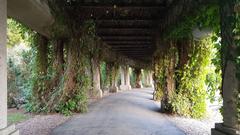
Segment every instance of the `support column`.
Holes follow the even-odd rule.
[[[54,48],[54,52],[55,58],[53,64],[53,66],[56,71],[60,76],[61,74],[62,72],[63,74],[64,67],[63,69],[64,65],[63,67],[64,61],[64,41],[61,39],[56,39]]]
[[[16,130],[15,129],[15,125],[7,126],[7,51],[6,46],[7,34],[6,36],[7,30],[7,0],[0,0],[0,86],[1,84],[0,91],[0,135],[7,135],[11,134],[18,135],[20,131]]]
[[[152,71],[150,71],[149,74],[149,83],[152,89],[153,88],[154,88],[153,75]]]
[[[121,71],[121,82],[120,89],[123,90],[130,90],[131,88],[130,82],[129,67],[127,66],[122,66],[120,67]]]
[[[145,76],[147,77],[145,77],[146,81],[146,86],[152,88],[154,88],[153,80],[152,75],[153,75],[152,71],[147,71]]]
[[[141,69],[135,69],[136,79],[136,86],[135,84],[136,88],[143,88],[142,82],[141,79],[142,75],[141,77],[142,74]]]
[[[93,79],[92,81],[93,85],[92,83],[93,89],[93,96],[97,98],[102,98],[102,92],[100,82],[101,81],[100,78],[100,66],[99,62],[97,58],[92,58],[91,62],[92,66],[92,76],[93,74],[92,79]]]
[[[234,60],[238,59],[238,48],[236,40],[235,40],[233,35],[234,35],[233,31],[236,26],[235,24],[240,22],[235,19],[236,13],[234,13],[234,5],[236,5],[237,4],[235,0],[230,0],[226,1],[224,0],[220,0],[220,6],[221,22],[221,26],[222,48],[222,66],[223,76],[222,81],[223,81],[222,85],[223,103],[223,123],[219,123],[215,124],[215,128],[213,129],[212,130],[212,135],[240,135],[240,121],[239,116],[238,107],[240,100],[239,98],[240,94],[240,78],[237,77],[237,73],[239,73],[239,70],[237,64]]]
[[[37,102],[39,106],[40,107],[46,106],[45,105],[47,101],[46,96],[49,92],[47,88],[48,88],[47,83],[50,80],[48,80],[44,77],[47,76],[48,66],[48,51],[49,53],[48,46],[48,39],[44,36],[38,33],[36,35],[36,49],[37,51],[35,59],[36,62],[34,63],[36,64],[35,71],[36,76],[33,83],[33,88],[32,93],[34,98],[34,102]],[[43,83],[38,83],[41,82]],[[45,85],[42,85],[43,84]]]
[[[109,70],[110,73],[109,74],[110,78],[109,76],[110,80],[109,79],[110,82],[110,92],[114,93],[117,92],[118,92],[118,85],[117,87],[118,83],[117,85],[118,81],[117,83],[118,71],[118,65],[115,63],[111,63],[107,65],[111,66],[109,68],[110,72]]]
[[[110,92],[114,93],[118,92],[117,79],[116,77],[112,77],[111,83],[112,83],[111,87],[110,88]]]
[[[121,82],[120,88],[122,91],[123,86],[124,88],[125,82],[125,78],[124,67],[122,65],[120,68]]]
[[[126,66],[125,71],[125,78],[127,90],[131,90],[130,77],[129,66]]]
[[[6,127],[7,125],[7,65],[6,58],[7,60],[6,45],[6,40],[7,38],[6,34],[7,24],[6,25],[7,17],[7,11],[6,13],[7,7],[7,0],[0,0],[0,85],[1,83],[0,93],[1,97],[0,98],[0,129],[2,129]]]

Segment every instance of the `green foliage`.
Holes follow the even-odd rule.
[[[16,21],[13,19],[7,19],[7,44],[9,48],[16,46],[14,45],[20,45],[18,44],[23,43],[27,44],[31,39],[31,34],[29,29],[20,23]]]
[[[212,36],[212,40],[209,38],[196,42],[192,45],[191,52],[189,55],[190,58],[184,68],[179,70],[175,74],[176,78],[177,88],[176,92],[172,95],[171,99],[171,103],[173,107],[173,111],[181,115],[194,117],[199,118],[204,116],[206,104],[205,101],[206,97],[213,101],[215,100],[215,93],[220,89],[221,85],[221,59],[220,55],[221,46],[219,42],[220,17],[219,10],[219,5],[215,4],[210,4],[206,6],[198,6],[199,10],[195,10],[192,15],[186,16],[182,16],[181,19],[182,21],[171,27],[165,32],[164,39],[172,40],[175,39],[179,40],[189,38],[193,36],[192,33],[194,29],[199,28],[200,30],[204,28],[209,28],[215,32],[215,36]],[[162,89],[161,87],[164,86],[164,69],[158,68],[158,76],[155,76],[160,83],[156,83],[162,86],[156,86]]]
[[[204,116],[206,111],[206,88],[205,83],[207,78],[206,78],[208,74],[208,66],[210,65],[211,61],[211,52],[213,49],[213,45],[211,44],[211,40],[208,38],[203,40],[194,42],[191,47],[190,58],[187,63],[182,70],[178,71],[177,73],[180,78],[176,81],[179,81],[179,85],[176,91],[171,98],[170,102],[171,102],[173,109],[173,111],[181,115],[194,117],[195,118],[200,118]],[[210,82],[214,85],[216,85],[216,83],[214,82]]]
[[[106,62],[101,62],[100,65],[100,70],[101,84],[101,88],[103,88],[108,85],[107,82],[107,68],[106,70],[107,66],[106,68]]]
[[[28,96],[30,92],[31,71],[33,52],[29,50],[29,47],[31,39],[32,32],[27,28],[13,19],[8,19],[7,22],[7,27],[8,47],[7,45],[8,51],[8,57],[7,55],[8,63],[8,105],[9,107],[13,107],[17,105],[16,99],[27,99]]]
[[[73,112],[86,112],[88,103],[87,96],[87,91],[91,89],[91,75],[89,74],[88,73],[91,68],[91,58],[93,58],[95,54],[94,53],[98,54],[98,51],[91,46],[95,44],[94,42],[95,34],[95,26],[94,26],[92,21],[87,21],[83,27],[84,27],[83,31],[83,35],[79,38],[73,37],[72,42],[71,40],[69,44],[69,48],[68,52],[72,54],[68,56],[71,60],[67,65],[66,70],[62,78],[63,81],[59,88],[61,98],[59,100],[57,104],[56,102],[56,109],[55,111],[62,113],[66,115],[70,115]]]
[[[219,12],[219,6],[217,5],[210,5],[206,6],[202,6],[204,7],[199,6],[200,8],[196,13],[192,13],[195,15],[185,16],[183,17],[181,22],[173,26],[171,26],[165,34],[165,38],[168,39],[179,39],[191,37],[193,29],[198,28],[201,30],[201,29],[206,28],[210,28],[214,31],[219,31],[220,22]]]
[[[162,99],[163,95],[164,89],[166,82],[165,72],[166,68],[165,61],[165,55],[161,53],[164,53],[162,52],[156,52],[157,55],[155,55],[154,60],[154,78],[155,84],[154,88],[155,86],[154,100],[157,100],[158,101]]]
[[[17,112],[15,113],[9,113],[8,116],[7,121],[8,119],[8,124],[13,124],[14,123],[15,124],[22,121],[26,120],[30,118],[31,117],[27,115],[22,113]]]
[[[73,111],[74,112],[83,112],[81,113],[87,112],[87,103],[88,103],[87,101],[86,88],[83,92],[83,89],[81,89],[75,93],[78,95],[75,95],[67,101],[66,102],[62,102],[57,106],[56,111],[61,113],[65,115],[71,115]]]
[[[136,83],[136,72],[135,74],[134,69],[131,68],[130,73],[130,85],[135,87]]]
[[[12,47],[22,42],[23,40],[23,36],[21,24],[20,24],[12,19],[8,19],[7,22],[8,27],[7,32],[7,43],[8,47]]]

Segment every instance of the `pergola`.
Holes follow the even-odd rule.
[[[114,1],[106,0],[101,1],[95,0],[77,0],[75,1],[70,1],[76,4],[74,17],[78,20],[85,20],[92,19],[96,24],[96,33],[102,42],[98,45],[109,54],[103,54],[106,60],[112,62],[119,61],[121,65],[121,74],[122,88],[120,85],[120,89],[130,89],[129,85],[129,75],[128,66],[139,68],[151,68],[154,53],[159,46],[164,46],[165,44],[160,44],[156,43],[169,28],[175,26],[184,19],[184,16],[194,16],[196,11],[202,6],[220,3],[222,10],[221,20],[227,28],[231,29],[229,25],[232,23],[224,19],[228,14],[232,14],[232,6],[238,3],[232,0],[227,1],[221,0],[219,1],[215,0],[211,1],[207,0],[154,0],[150,1],[144,0],[112,0]],[[0,82],[1,86],[0,109],[0,134],[7,132],[7,82],[6,55],[6,22],[7,16],[14,18],[33,29],[41,35],[51,39],[51,32],[49,31],[53,24],[56,24],[55,19],[50,10],[46,0],[41,0],[0,0]],[[224,103],[223,107],[224,111],[223,116],[225,121],[221,124],[216,124],[216,128],[212,130],[212,134],[217,135],[240,135],[240,128],[239,123],[236,123],[237,115],[236,105],[238,101],[233,95],[235,89],[240,89],[239,86],[240,81],[234,76],[237,71],[236,70],[231,62],[229,62],[225,71],[225,76],[223,84],[223,97]],[[228,40],[233,41],[232,33],[227,29],[222,29],[223,34],[222,37],[223,41]],[[236,51],[234,47],[236,44],[230,44],[229,52]],[[95,79],[100,83],[98,70],[97,69]],[[239,6],[235,7],[235,12],[239,12]],[[97,89],[100,89],[98,84],[96,84]],[[68,37],[64,34],[64,39]],[[226,9],[230,7],[230,10]]]

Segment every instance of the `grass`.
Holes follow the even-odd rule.
[[[8,123],[10,124],[14,123],[18,123],[22,121],[26,120],[30,118],[31,117],[22,113],[16,112],[17,113],[12,113],[8,114],[8,118],[6,119],[8,119]]]

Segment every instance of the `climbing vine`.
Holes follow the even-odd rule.
[[[67,1],[62,2],[56,1],[49,1],[49,3],[52,13],[55,17],[57,22],[52,30],[53,38],[59,41],[64,41],[64,49],[62,46],[60,49],[60,54],[61,66],[57,66],[54,59],[56,59],[54,49],[60,45],[48,40],[44,37],[38,38],[36,41],[36,54],[44,54],[42,55],[36,56],[36,65],[37,65],[34,79],[33,86],[32,104],[30,106],[30,111],[45,112],[59,112],[64,114],[69,115],[73,112],[87,112],[88,92],[91,88],[92,82],[91,65],[91,60],[98,56],[100,50],[96,46],[95,25],[94,21],[87,19],[84,20],[72,19],[76,14],[72,14],[75,5],[73,5]]]
[[[154,100],[160,101],[162,98],[164,89],[165,81],[165,76],[164,55],[159,52],[155,52],[154,61],[153,59],[154,65],[154,78],[155,84],[154,82],[155,87],[154,96]]]
[[[177,41],[174,49],[177,54],[166,51],[164,48],[159,48],[154,58],[154,67],[155,93],[155,97],[158,101],[160,99],[162,103],[162,110],[196,118],[200,118],[204,116],[206,111],[206,104],[207,92],[209,93],[208,98],[214,100],[216,91],[218,90],[221,85],[221,79],[219,79],[221,74],[220,70],[213,71],[209,72],[209,67],[214,65],[210,63],[213,61],[217,64],[221,64],[219,62],[220,56],[218,52],[217,55],[213,55],[216,46],[213,45],[213,42],[217,42],[218,38],[213,38],[209,35],[203,39],[199,40],[200,39],[194,40],[193,37],[193,30],[198,29],[212,28],[212,31],[216,33],[215,35],[219,35],[219,9],[218,5],[210,5],[208,6],[200,6],[198,11],[189,16],[183,16],[182,21],[169,29],[167,30],[163,36],[163,40],[168,41],[167,45],[174,41]],[[174,68],[169,68],[171,64],[171,60],[174,60],[176,65],[171,66]],[[166,43],[161,43],[157,45],[160,46],[166,45]],[[187,40],[189,42],[181,42]],[[217,39],[214,41],[211,39]],[[174,78],[172,81],[171,77]],[[169,73],[173,72],[173,74]]]
[[[83,36],[74,38],[74,36],[71,40],[69,44],[67,61],[68,61],[66,69],[62,79],[63,79],[63,84],[60,89],[62,92],[60,100],[58,103],[57,107],[57,111],[58,111],[65,114],[71,114],[71,112],[86,112],[87,110],[87,91],[91,89],[91,83],[92,85],[91,78],[91,72],[89,75],[89,69],[91,69],[91,62],[92,54],[97,52],[95,51],[97,50],[93,50],[95,46],[92,47],[88,44],[93,44],[94,36],[95,35],[94,30],[95,30],[92,21],[86,21],[83,26]]]
[[[178,81],[179,81],[179,85],[170,100],[171,103],[173,108],[173,111],[181,115],[194,117],[195,118],[200,118],[204,116],[206,111],[206,89],[205,82],[208,72],[208,66],[210,65],[211,61],[211,52],[213,49],[213,45],[210,43],[212,42],[210,38],[207,38],[200,41],[193,41],[190,47],[189,59],[187,63],[182,70],[177,71]]]

